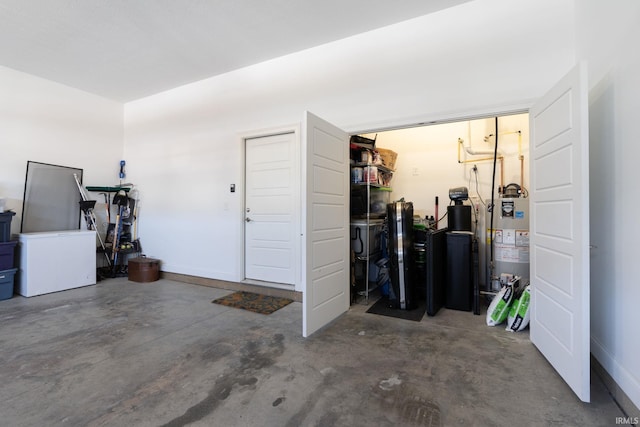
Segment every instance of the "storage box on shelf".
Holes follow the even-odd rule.
[[[384,218],[386,215],[386,205],[390,202],[391,188],[387,187],[370,187],[368,195],[366,186],[362,185],[353,185],[351,189],[351,216],[355,218],[366,218],[368,214],[369,218]]]
[[[391,150],[382,148],[376,148],[379,157],[382,165],[392,171],[394,171],[397,158],[397,153]]]
[[[380,250],[380,242],[384,224],[384,220],[380,219],[366,221],[368,220],[351,220],[351,249],[356,257],[363,257],[374,254]]]

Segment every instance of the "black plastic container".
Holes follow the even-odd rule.
[[[10,269],[14,267],[14,262],[15,248],[18,241],[11,241],[7,242],[0,242],[0,271]]]
[[[0,213],[0,243],[6,242],[10,240],[11,230],[11,224],[13,216],[15,216],[15,212],[8,211]]]

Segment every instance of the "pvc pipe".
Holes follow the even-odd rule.
[[[460,145],[464,148],[465,152],[471,155],[492,155],[494,154],[494,150],[475,150],[470,147],[464,146],[464,140],[460,138],[459,137],[458,141]],[[493,159],[493,157],[490,158]]]

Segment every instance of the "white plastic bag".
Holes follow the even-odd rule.
[[[507,319],[507,324],[506,331],[522,331],[529,324],[530,314],[530,285],[527,285],[522,292],[519,298],[514,301],[508,314]]]
[[[487,311],[486,318],[486,322],[488,326],[495,326],[501,324],[507,317],[514,294],[514,286],[512,282],[500,288],[501,289],[491,302]]]

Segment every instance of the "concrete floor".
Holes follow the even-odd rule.
[[[446,309],[417,323],[365,313],[367,306],[358,304],[328,327],[308,339],[301,338],[301,303],[294,303],[268,316],[210,303],[231,291],[164,280],[142,284],[121,279],[104,280],[97,285],[28,299],[18,296],[0,303],[0,424],[10,426],[458,426],[559,425],[614,426],[616,417],[624,416],[596,375],[592,375],[592,404],[582,404],[528,340],[528,332],[508,333],[502,327],[488,328],[483,317]]]

